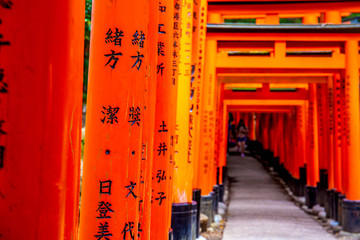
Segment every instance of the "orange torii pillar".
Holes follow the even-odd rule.
[[[263,147],[265,150],[269,150],[269,117],[270,119],[269,113],[265,113],[263,114],[262,129],[262,137]]]
[[[216,182],[214,167],[215,161],[214,162],[215,128],[215,114],[216,78],[215,57],[217,50],[217,40],[206,40],[205,47],[205,57],[203,87],[201,122],[202,122],[200,129],[201,129],[200,141],[202,145],[202,150],[199,155],[198,180],[199,188],[200,186],[202,192],[201,203],[201,212],[209,217],[209,225],[213,220],[213,201],[215,201],[212,192],[213,186]],[[221,16],[217,14],[208,15],[208,22],[218,22]]]
[[[281,168],[282,169],[283,169],[285,165],[285,160],[284,162],[285,156],[285,142],[284,144],[285,139],[284,136],[285,132],[284,121],[285,113],[280,113],[279,120],[279,140],[278,140],[280,144],[279,145],[279,164]]]
[[[221,81],[216,81],[216,85],[215,90],[216,88],[215,97],[215,134],[214,157],[214,161],[215,161],[214,165],[215,169],[214,168],[215,174],[215,181],[216,187],[215,185],[213,191],[214,189],[215,194],[219,193],[220,174],[219,161],[219,153],[220,147],[219,149],[220,139],[220,135],[221,127],[220,118],[221,114],[219,113],[221,101],[220,99],[222,96],[223,92],[220,87],[224,85],[219,82]]]
[[[180,36],[181,38],[180,32],[181,28],[180,23],[181,18],[180,15],[181,8],[181,4],[180,0],[174,0],[173,5],[173,33],[172,56],[172,60],[173,60],[171,68],[172,70],[171,81],[175,88],[171,88],[172,92],[170,94],[171,96],[176,98],[177,102],[178,86],[179,64],[180,40]],[[173,203],[173,175],[175,163],[174,158],[175,160],[175,145],[176,141],[175,137],[176,133],[176,118],[177,112],[176,108],[171,111],[170,118],[169,128],[171,139],[171,145],[169,145],[170,157],[170,163],[168,173],[169,178],[168,182],[169,186],[168,185],[169,191],[169,198]],[[170,211],[168,213],[168,219],[170,219],[170,225],[171,227],[172,211],[172,206]],[[170,227],[169,235],[169,239],[173,239],[173,231]]]
[[[293,192],[295,192],[294,183],[296,164],[297,159],[296,158],[296,151],[295,136],[295,129],[294,125],[295,121],[295,114],[293,109],[288,115],[288,119],[287,124],[288,128],[286,136],[288,139],[288,144],[286,144],[287,148],[287,159],[289,167],[288,169],[291,176],[290,182],[290,186]]]
[[[58,240],[67,239],[76,239],[78,232],[78,211],[80,171],[82,85],[83,71],[84,1],[25,1],[1,1],[0,6],[0,145],[0,217],[0,239],[18,239],[41,240],[50,239]]]
[[[261,126],[262,128],[261,121],[261,113],[255,113],[255,137],[257,141],[262,142],[261,137]]]
[[[145,179],[140,169],[140,164],[145,153],[142,142],[142,133],[144,120],[144,96],[149,65],[148,61],[149,55],[149,1],[124,2],[120,5],[115,2],[104,2],[95,0],[92,17],[92,36],[90,48],[90,60],[89,83],[86,126],[84,161],[80,218],[80,240],[95,238],[128,239],[137,239],[141,236],[142,228],[139,218],[141,204],[140,199],[140,186]]]
[[[139,234],[139,239],[150,239],[150,234],[153,230],[151,227],[151,213],[152,187],[153,159],[154,139],[155,116],[156,86],[156,75],[157,69],[154,67],[149,67],[149,73],[146,79],[144,95],[144,108],[143,117],[148,120],[143,122],[142,145],[142,153],[140,167],[140,174],[141,178],[139,188],[139,226],[141,226],[141,231]],[[149,35],[148,39],[149,43],[149,66],[157,66],[158,38],[158,34],[159,14],[157,14],[159,10],[158,1],[154,0],[150,1],[149,11],[152,13],[149,17]],[[170,193],[170,190],[166,191]],[[169,208],[167,212],[170,212]]]
[[[260,143],[261,141],[262,147],[263,145],[263,137],[264,123],[263,125],[264,119],[264,113],[258,113],[256,117],[256,122],[257,120],[256,124],[257,128],[256,130],[258,131],[256,133],[257,139]]]
[[[339,194],[335,188],[336,177],[338,176],[335,172],[342,169],[337,169],[336,162],[336,143],[337,141],[336,136],[334,133],[336,125],[334,129],[334,124],[333,91],[333,81],[332,79],[328,81],[327,90],[328,88],[327,101],[325,104],[327,113],[324,114],[325,118],[324,119],[326,124],[325,126],[328,133],[323,134],[326,138],[324,143],[326,146],[323,153],[327,154],[325,161],[327,161],[327,174],[324,175],[324,171],[320,173],[320,186],[329,188],[325,192],[325,209],[328,217],[336,219],[337,209],[337,199]],[[342,24],[341,15],[339,11],[329,11],[324,13],[323,23],[336,24]],[[327,177],[327,182],[325,183],[324,181]]]
[[[268,159],[270,166],[274,167],[274,149],[275,145],[273,140],[274,134],[275,128],[274,130],[275,123],[274,116],[275,118],[274,113],[268,113],[269,117],[268,128],[268,140],[269,152]]]
[[[226,123],[226,119],[224,119],[224,103],[223,105],[224,97],[224,85],[223,83],[219,83],[218,88],[218,100],[217,105],[218,105],[216,114],[218,119],[217,127],[218,129],[217,146],[214,147],[216,147],[218,152],[217,157],[217,169],[216,184],[219,185],[219,201],[223,202],[222,196],[223,198],[224,184],[224,168],[226,168],[226,141],[227,137],[226,130],[226,125],[224,125],[224,120]]]
[[[296,124],[297,134],[296,138],[297,144],[297,159],[298,165],[296,170],[298,174],[298,196],[304,196],[304,190],[306,183],[306,157],[307,157],[305,145],[306,130],[305,123],[305,101],[302,106],[298,106],[296,110]]]
[[[220,137],[219,156],[220,180],[219,178],[220,182],[219,188],[220,192],[219,200],[220,202],[224,202],[224,193],[226,181],[227,173],[226,161],[227,156],[227,152],[228,130],[228,113],[223,101],[224,86],[222,84],[221,89],[220,104],[220,109],[219,114],[223,115],[222,116],[222,119],[220,123],[221,124]]]
[[[175,240],[186,238],[192,239],[193,234],[192,230],[191,212],[194,207],[196,212],[197,205],[196,202],[192,202],[193,162],[190,161],[189,154],[189,129],[190,95],[191,73],[192,33],[193,19],[192,15],[193,7],[193,1],[186,0],[181,3],[180,18],[180,40],[179,63],[178,84],[177,101],[175,147],[174,161],[175,161],[173,177],[173,196],[172,215],[171,226],[173,230]]]
[[[319,155],[319,182],[317,183],[318,193],[318,201],[320,205],[325,206],[325,196],[326,192],[325,192],[328,188],[328,160],[329,156],[328,151],[328,144],[327,146],[329,136],[327,126],[328,126],[329,116],[327,112],[327,103],[328,105],[327,96],[327,88],[328,88],[327,84],[317,84],[317,95],[318,117],[318,121]]]
[[[284,116],[283,126],[284,130],[284,136],[283,143],[285,147],[284,148],[284,159],[283,157],[285,172],[286,170],[286,174],[291,174],[290,170],[291,166],[290,164],[291,160],[289,156],[290,142],[289,144],[290,134],[290,129],[292,128],[289,128],[290,120],[290,115],[289,113],[285,113]]]
[[[342,91],[341,78],[340,74],[334,74],[333,81],[333,98],[334,120],[334,141],[333,145],[334,151],[334,190],[333,197],[334,207],[332,215],[330,217],[339,222],[339,211],[338,207],[339,195],[343,192],[342,187],[342,151],[343,147],[342,140],[345,136],[342,133],[342,115],[343,117],[341,99]]]
[[[360,178],[359,174],[360,170],[360,164],[359,160],[360,152],[360,147],[359,108],[359,71],[358,48],[358,40],[350,40],[345,43],[346,64],[345,75],[345,89],[347,125],[347,130],[346,134],[347,138],[347,153],[348,157],[347,162],[347,171],[344,173],[348,179],[347,187],[345,190],[346,199],[343,199],[342,204],[342,226],[345,231],[359,233],[360,231]]]
[[[255,113],[251,112],[250,120],[249,129],[249,135],[248,135],[250,140],[253,141],[257,140],[256,139],[255,130]]]
[[[278,117],[278,113],[273,113],[273,124],[271,137],[271,141],[273,145],[273,149],[274,159],[275,161],[275,157],[278,156],[278,143],[277,134],[277,130],[278,124],[277,126]],[[250,133],[250,129],[249,127],[249,131]]]
[[[171,81],[173,72],[171,67],[173,62],[173,23],[174,13],[173,0],[164,0],[154,3],[156,8],[154,13],[158,13],[159,17],[156,29],[157,40],[154,44],[156,47],[154,58],[157,58],[156,78],[156,101],[155,105],[156,113],[154,117],[155,121],[153,153],[152,179],[151,198],[151,224],[150,239],[157,240],[167,240],[169,237],[169,232],[171,225],[171,220],[170,215],[172,203],[172,197],[171,193],[172,189],[171,179],[172,177],[173,165],[171,162],[172,148],[171,138],[174,130],[176,109],[172,107],[176,104],[176,94],[174,94],[176,87],[175,82]]]
[[[308,127],[309,143],[308,141],[309,147],[307,169],[307,183],[305,191],[305,196],[306,204],[308,208],[312,208],[317,202],[317,189],[316,185],[319,180],[319,175],[318,142],[318,135],[317,106],[316,102],[317,98],[316,84],[312,83],[309,86],[309,96],[308,119]]]
[[[291,144],[289,144],[289,147],[292,148],[290,156],[291,166],[291,177],[292,175],[290,187],[293,193],[297,196],[301,196],[301,192],[300,188],[301,188],[299,171],[301,164],[303,160],[302,159],[303,150],[301,147],[301,131],[300,127],[299,118],[300,106],[296,106],[290,115],[290,128],[288,132],[291,136],[290,138]]]
[[[196,231],[196,238],[198,238],[200,234],[199,230],[200,228],[200,212],[201,192],[201,188],[198,183],[199,165],[200,163],[199,158],[199,154],[201,150],[200,133],[201,119],[202,97],[202,85],[204,62],[204,56],[206,32],[207,8],[207,0],[202,0],[200,1],[194,1],[193,16],[192,54],[192,62],[190,100],[189,136],[189,151],[191,154],[189,157],[190,161],[193,162],[193,194],[192,199],[197,202]]]
[[[327,177],[328,179],[327,188],[325,191],[325,209],[327,217],[334,219],[335,205],[335,194],[336,190],[334,186],[335,178],[334,170],[335,164],[335,152],[334,141],[335,143],[334,134],[334,100],[333,93],[334,95],[333,86],[333,78],[329,78],[327,85],[327,94],[326,103],[327,110],[326,108],[327,113],[324,117],[328,116],[327,127],[328,134],[327,141],[327,147],[328,157],[327,161],[328,169]]]
[[[345,196],[348,191],[348,186],[349,178],[347,174],[348,170],[348,156],[347,137],[348,125],[347,116],[346,91],[345,93],[346,83],[345,76],[343,73],[341,80],[341,113],[342,111],[341,120],[342,136],[341,141],[342,145],[341,154],[341,168],[342,172],[341,174],[342,192],[339,196],[338,202],[339,202],[338,210],[339,220],[339,225],[342,225],[342,200],[347,196]]]
[[[272,138],[273,143],[274,141],[274,171],[278,172],[279,170],[279,157],[280,151],[279,151],[281,143],[280,140],[279,135],[280,137],[279,131],[280,113],[274,113],[274,132]],[[250,132],[250,129],[249,130]]]

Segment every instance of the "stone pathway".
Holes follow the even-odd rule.
[[[228,160],[228,174],[232,181],[230,192],[230,202],[228,210],[228,218],[223,237],[223,240],[314,240],[331,240],[336,239],[318,224],[313,217],[304,212],[292,202],[285,192],[271,177],[257,160],[250,157],[230,156]]]

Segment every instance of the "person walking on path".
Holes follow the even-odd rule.
[[[238,149],[240,153],[241,151],[241,156],[246,156],[244,155],[245,149],[245,144],[247,140],[248,130],[244,123],[243,119],[240,119],[239,123],[237,127],[237,131],[238,131],[237,135],[237,139]]]

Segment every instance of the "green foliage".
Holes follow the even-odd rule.
[[[360,17],[360,13],[352,13],[348,16],[343,16],[342,19],[343,21],[350,18]],[[360,22],[359,19],[355,19],[351,21],[351,23],[355,24]]]
[[[83,83],[83,101],[85,104],[86,100],[87,94],[88,76],[89,58],[90,39],[91,25],[92,1],[93,0],[86,0],[85,7],[85,27],[84,46],[84,64]]]
[[[251,24],[251,23],[255,24],[256,20],[257,19],[225,19],[225,23],[240,23]]]
[[[280,24],[301,24],[302,22],[302,18],[280,18]]]
[[[85,141],[83,138],[81,141],[81,159],[83,159],[84,155],[84,147]]]

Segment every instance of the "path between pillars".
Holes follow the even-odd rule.
[[[329,240],[335,238],[319,225],[313,217],[304,212],[292,202],[280,185],[276,183],[257,160],[251,157],[230,156],[227,163],[228,169],[228,174],[231,179],[230,200],[228,211],[228,217],[222,240],[238,240],[242,239],[251,240],[293,240]]]

